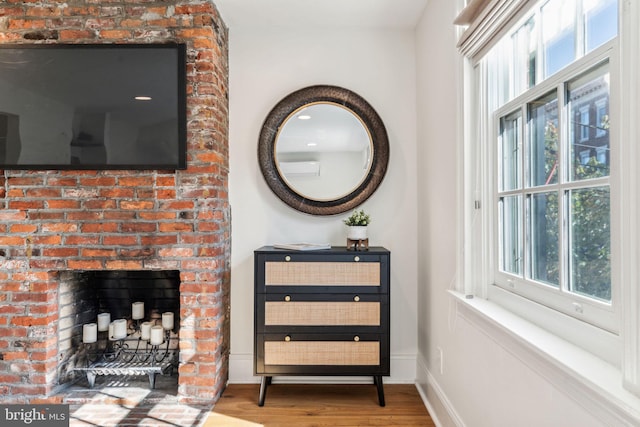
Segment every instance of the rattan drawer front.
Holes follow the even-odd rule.
[[[376,341],[362,341],[358,342],[344,341],[292,341],[288,342],[278,341],[265,341],[264,346],[264,365],[317,365],[336,366],[359,365],[380,365],[380,343]]]
[[[290,302],[268,301],[265,305],[265,325],[320,326],[357,325],[380,326],[380,302]]]
[[[380,264],[376,262],[363,262],[359,263],[353,262],[265,262],[265,285],[294,285],[325,286],[380,286]]]

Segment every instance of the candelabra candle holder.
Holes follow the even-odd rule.
[[[150,334],[146,334],[147,326],[139,319],[135,319],[130,323],[125,336],[113,337],[113,331],[99,331],[96,336],[92,336],[91,342],[83,342],[83,349],[86,356],[86,363],[84,367],[77,367],[73,370],[85,372],[90,388],[94,388],[96,375],[149,375],[150,388],[155,388],[156,374],[171,374],[177,362],[177,338],[170,329],[159,325],[149,325]]]

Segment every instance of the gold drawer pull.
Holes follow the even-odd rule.
[[[360,297],[357,295],[356,295],[353,300],[356,302],[359,302],[360,301]]]
[[[354,259],[355,262],[359,262],[360,261],[360,257],[359,256],[355,256]]]
[[[284,297],[285,302],[286,301],[287,302],[291,301],[291,296],[287,295]]]
[[[284,342],[289,342],[291,341],[291,337],[287,335],[288,336],[285,336],[284,340],[286,341]]]
[[[290,260],[291,262],[291,258],[288,254],[286,257],[285,255],[285,261],[289,262]]]
[[[355,342],[359,342],[360,339],[359,336],[354,336],[354,340]]]

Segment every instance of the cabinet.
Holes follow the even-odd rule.
[[[267,246],[254,251],[255,312],[254,317],[254,373],[262,377],[258,404],[262,406],[273,376],[291,375],[372,376],[377,389],[380,406],[385,406],[382,376],[390,375],[389,303],[390,295],[390,252],[383,247],[372,247],[365,251],[353,251],[342,247],[313,251],[288,251]]]

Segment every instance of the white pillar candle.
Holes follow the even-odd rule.
[[[122,339],[126,338],[127,334],[127,321],[124,319],[118,319],[113,322],[114,324],[114,338],[117,339]]]
[[[83,325],[83,336],[82,334],[83,343],[95,343],[97,340],[97,326],[99,326],[95,323],[89,323]]]
[[[144,340],[149,340],[151,336],[150,334],[151,332],[152,323],[150,322],[143,322],[141,325],[141,338]]]
[[[144,302],[135,302],[133,303],[132,304],[132,319],[135,320],[139,320],[144,318]]]
[[[114,322],[110,322],[108,326],[108,336],[109,340],[115,340],[114,334],[115,326]]]
[[[150,341],[151,345],[160,345],[163,343],[164,339],[163,340],[164,331],[163,327],[158,325],[155,325],[151,327],[150,332]]]
[[[174,326],[174,313],[172,312],[166,312],[162,314],[162,326],[163,328],[168,330],[172,330]]]
[[[109,329],[109,325],[111,322],[111,318],[110,313],[99,313],[97,319],[97,323],[98,331],[108,331]]]

